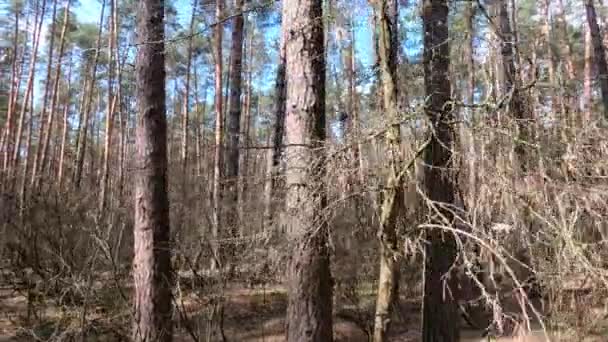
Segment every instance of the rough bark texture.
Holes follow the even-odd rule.
[[[398,13],[396,0],[379,0],[376,4],[376,10],[379,28],[378,56],[381,79],[383,99],[383,106],[386,110],[386,123],[389,127],[385,136],[388,153],[387,159],[389,167],[387,182],[383,195],[378,236],[380,241],[380,267],[374,331],[374,342],[385,341],[390,326],[392,309],[397,294],[399,274],[398,270],[399,262],[397,240],[397,220],[403,212],[404,201],[403,160],[401,145],[400,110],[398,103],[397,72],[397,55],[398,51],[397,26]]]
[[[608,119],[608,66],[606,61],[605,48],[603,44],[602,35],[597,21],[597,17],[594,5],[593,0],[585,0],[585,5],[587,21],[591,35],[591,39],[593,46],[593,54],[597,70],[597,77],[599,79],[605,118]]]
[[[332,341],[332,284],[328,240],[328,227],[323,214],[327,203],[324,181],[324,153],[321,148],[326,138],[325,101],[325,66],[323,36],[323,17],[322,0],[286,0],[283,4],[283,32],[285,38],[287,90],[286,103],[286,133],[287,145],[286,149],[287,165],[286,177],[287,189],[287,220],[289,241],[293,252],[288,268],[287,342],[319,342]]]
[[[239,215],[238,202],[239,148],[239,143],[241,132],[241,118],[242,108],[241,104],[242,82],[243,37],[244,18],[242,14],[243,0],[235,0],[235,10],[237,13],[233,20],[231,58],[231,63],[229,109],[227,120],[227,139],[225,173],[225,189],[226,229],[230,229],[230,236],[236,236]]]
[[[271,148],[268,152],[267,161],[267,177],[265,181],[264,198],[265,203],[264,212],[264,231],[270,225],[273,219],[275,209],[274,206],[274,200],[275,186],[279,171],[284,132],[285,128],[286,96],[286,91],[287,87],[285,71],[285,30],[283,29],[279,49],[279,59],[275,84],[274,114],[275,118],[271,134]]]
[[[452,125],[453,115],[450,99],[451,86],[449,79],[448,12],[447,0],[426,0],[423,9],[424,41],[424,79],[426,98],[425,111],[434,128],[431,139],[425,153],[424,186],[427,198],[434,203],[429,212],[431,222],[437,225],[453,225],[453,212],[445,207],[454,204],[456,189],[453,172],[452,151],[455,135]],[[423,314],[423,342],[459,342],[459,320],[456,293],[456,277],[451,268],[456,259],[457,247],[452,234],[436,228],[428,230],[426,250]]]
[[[505,94],[511,94],[507,104],[507,108],[506,112],[510,114],[515,121],[518,131],[515,146],[515,153],[518,159],[519,167],[523,175],[527,172],[531,163],[530,151],[526,144],[530,143],[533,136],[532,129],[532,124],[529,113],[526,110],[524,95],[521,89],[522,84],[519,73],[516,68],[517,56],[515,48],[516,37],[512,29],[512,24],[509,19],[509,13],[506,0],[494,0],[495,9],[498,16],[501,41],[502,71],[501,74],[502,86]]]
[[[169,205],[167,193],[167,133],[165,95],[164,20],[164,0],[141,0],[138,6],[138,50],[136,62],[137,92],[139,111],[137,120],[136,141],[135,203],[134,252],[133,268],[135,292],[135,308],[133,330],[133,341],[171,341],[173,328],[171,299],[172,277],[170,259],[170,247]]]

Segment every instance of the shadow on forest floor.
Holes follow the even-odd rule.
[[[275,287],[249,289],[241,287],[228,288],[225,293],[224,330],[227,341],[260,342],[275,342],[284,341],[284,318],[287,304],[285,290],[281,287]],[[38,315],[27,323],[27,300],[23,295],[6,288],[0,288],[0,342],[17,341],[33,341],[37,335],[40,339],[68,341],[81,340],[81,309],[77,306],[61,309],[46,303],[44,310],[39,310]],[[128,304],[116,294],[114,300],[124,302],[120,304],[112,303],[109,310],[102,307],[104,303],[96,302],[91,306],[88,318],[86,341],[127,341],[130,324]],[[176,330],[175,341],[207,341],[211,311],[210,298],[202,298],[191,292],[182,292],[176,303],[180,309],[180,323]],[[369,295],[356,306],[341,305],[335,309],[334,328],[335,342],[367,342],[373,315],[373,296]],[[389,341],[420,341],[420,323],[419,302],[402,298],[393,323]],[[503,338],[491,340],[482,337],[481,331],[463,330],[461,341],[471,342],[502,341],[540,342],[547,340],[541,330],[534,331],[523,338]],[[574,336],[571,332],[570,336],[551,337],[551,341],[605,341],[605,337],[599,338]],[[104,297],[104,302],[110,299],[109,295]]]

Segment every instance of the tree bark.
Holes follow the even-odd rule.
[[[23,127],[24,121],[28,107],[28,104],[30,100],[30,96],[34,91],[33,87],[35,72],[35,68],[37,59],[41,33],[46,9],[46,0],[42,0],[42,7],[36,6],[36,11],[34,23],[32,56],[31,58],[26,86],[21,108],[15,140],[13,155],[11,165],[17,169],[20,156],[21,144],[23,132]],[[32,120],[34,108],[29,108],[32,113],[30,116],[30,120]]]
[[[229,111],[227,119],[227,138],[225,172],[225,192],[224,190],[226,217],[225,226],[229,231],[229,237],[232,238],[237,236],[239,212],[238,204],[239,202],[238,198],[239,192],[238,187],[239,165],[239,142],[241,135],[241,118],[242,108],[241,104],[242,82],[242,68],[243,46],[244,35],[243,31],[244,25],[244,18],[242,13],[243,7],[243,0],[234,0],[234,6],[236,13],[233,19],[230,76],[230,84]],[[232,253],[233,246],[227,246],[227,252]]]
[[[96,82],[96,76],[99,59],[103,26],[103,20],[106,1],[103,0],[100,13],[100,19],[98,31],[98,35],[96,43],[96,47],[92,69],[89,80],[89,88],[84,90],[83,98],[84,104],[84,110],[82,122],[78,124],[82,127],[79,133],[78,144],[76,156],[76,166],[74,176],[74,185],[76,189],[80,188],[82,177],[82,172],[83,168],[88,136],[89,119],[92,107],[94,90]]]
[[[585,31],[584,46],[584,69],[583,92],[581,100],[582,102],[581,106],[582,108],[584,120],[583,122],[589,122],[592,118],[592,100],[591,102],[592,94],[592,89],[593,55],[592,39],[590,30],[589,25],[586,25]]]
[[[18,74],[17,73],[19,40],[19,29],[20,9],[15,7],[15,16],[13,48],[13,53],[11,69],[11,74],[10,89],[5,128],[2,138],[3,140],[0,144],[0,148],[4,150],[2,170],[6,173],[8,170],[8,163],[10,159],[11,152],[13,115],[15,108],[15,103],[17,99],[19,91],[19,85],[17,81]],[[23,60],[25,57],[25,48],[23,51]],[[8,177],[9,175],[5,173],[4,177]],[[19,76],[19,82],[20,80],[20,74]]]
[[[426,98],[425,111],[433,127],[429,144],[425,152],[424,187],[427,198],[431,203],[429,216],[433,225],[444,226],[452,226],[454,217],[453,210],[456,188],[453,172],[452,150],[455,145],[455,134],[452,124],[454,116],[450,102],[451,87],[448,74],[450,61],[448,38],[448,8],[447,0],[426,0],[423,6],[424,44],[424,79]],[[452,267],[457,255],[457,245],[453,235],[438,228],[427,230],[427,239],[428,243],[425,247],[425,272],[423,312],[423,342],[459,342],[459,320],[456,295],[457,277]],[[448,275],[447,288],[444,284],[446,274]]]
[[[67,94],[64,105],[63,118],[63,128],[60,151],[59,164],[57,175],[57,189],[60,194],[63,187],[64,176],[65,170],[65,158],[67,147],[67,143],[69,128],[69,124],[68,117],[70,105],[71,80],[72,68],[72,56],[71,53],[68,64],[69,68],[67,78]]]
[[[222,26],[223,14],[224,0],[216,0],[216,12],[215,14],[217,23],[215,27],[214,34],[215,74],[215,141],[213,183],[213,229],[212,234],[215,241],[212,246],[213,246],[214,259],[212,265],[219,268],[223,262],[220,255],[220,226],[222,194],[221,193],[221,181],[223,177],[222,167],[223,155],[223,141],[224,119],[223,110],[222,81],[222,38],[223,24]]]
[[[597,78],[599,78],[602,100],[604,111],[604,117],[608,120],[608,66],[606,60],[605,48],[603,44],[602,35],[597,20],[597,18],[593,0],[584,0],[587,21],[591,35],[591,39],[593,46],[593,54],[597,70]]]
[[[511,114],[517,125],[517,139],[515,145],[515,152],[520,171],[525,174],[533,164],[529,148],[525,145],[530,143],[533,136],[531,118],[525,107],[524,93],[521,88],[521,78],[516,68],[517,56],[515,49],[516,38],[512,30],[506,0],[494,0],[498,15],[501,47],[502,64],[501,77],[502,84],[504,91],[503,95],[511,94],[507,106],[506,112]]]
[[[103,215],[106,207],[109,182],[109,167],[112,144],[112,139],[114,123],[114,116],[116,104],[116,98],[113,91],[114,83],[114,75],[115,71],[114,64],[114,48],[116,43],[114,31],[115,27],[114,23],[116,19],[116,5],[115,0],[110,0],[110,12],[108,22],[109,31],[108,38],[108,50],[107,54],[108,62],[108,73],[107,88],[108,86],[105,132],[105,138],[102,167],[101,171],[100,192],[98,210],[99,215]]]
[[[42,106],[39,123],[38,142],[36,146],[36,152],[34,156],[34,160],[32,169],[31,186],[33,189],[38,182],[38,178],[44,144],[45,126],[46,128],[45,120],[47,113],[47,108],[49,96],[51,96],[51,88],[53,83],[52,74],[52,68],[55,36],[57,0],[53,1],[52,19],[50,33],[50,38],[48,46],[49,48],[46,75],[45,87]]]
[[[399,276],[399,262],[400,258],[397,243],[397,228],[398,220],[402,217],[404,206],[404,174],[402,170],[404,160],[401,147],[400,110],[398,99],[397,66],[397,57],[399,48],[397,35],[398,29],[398,9],[396,0],[378,0],[376,4],[376,13],[378,18],[379,32],[378,54],[383,98],[383,106],[386,111],[386,123],[389,127],[385,136],[388,153],[389,172],[381,209],[378,235],[380,242],[380,270],[378,286],[374,332],[374,342],[385,342],[390,326],[392,310],[397,295]]]
[[[135,290],[135,311],[133,329],[133,341],[146,342],[150,341],[171,342],[173,328],[171,294],[172,285],[170,232],[169,217],[169,202],[167,192],[167,133],[165,91],[164,6],[164,0],[144,0],[139,2],[137,23],[138,41],[139,46],[136,61],[137,93],[139,107],[137,123],[136,140],[135,206],[134,247],[133,271]]]
[[[323,14],[322,0],[286,0],[283,4],[283,33],[286,55],[286,133],[287,145],[286,149],[287,167],[286,175],[287,191],[287,218],[288,237],[292,252],[287,274],[288,280],[287,342],[324,342],[333,340],[332,323],[332,281],[328,241],[328,224],[323,216],[327,203],[324,180],[325,170],[325,152],[323,146],[326,136],[325,105],[325,66]]]
[[[271,149],[268,151],[264,192],[264,217],[263,230],[267,231],[268,226],[271,225],[276,211],[274,198],[277,178],[279,174],[284,131],[285,131],[285,120],[287,87],[286,72],[285,29],[282,29],[279,51],[279,58],[275,82],[274,115],[274,121],[271,133]],[[283,21],[282,26],[287,24]]]
[[[44,136],[42,148],[39,172],[41,178],[44,174],[48,157],[48,150],[55,116],[55,112],[57,109],[58,95],[58,88],[61,75],[61,69],[63,61],[65,46],[66,35],[69,19],[69,13],[71,2],[72,1],[68,0],[64,12],[63,23],[60,36],[60,44],[54,79],[53,88],[51,92],[51,99],[50,110],[48,115],[47,128]]]

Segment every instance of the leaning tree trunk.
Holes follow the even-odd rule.
[[[33,38],[33,46],[32,53],[24,96],[23,97],[17,129],[12,159],[9,165],[9,175],[12,167],[13,175],[16,175],[20,157],[21,146],[23,131],[24,120],[27,113],[30,96],[34,91],[33,82],[34,84],[35,69],[40,41],[40,37],[46,8],[46,0],[42,0],[42,5],[40,9],[37,5],[34,23]],[[30,120],[33,120],[33,108],[29,108],[30,112]],[[12,177],[9,189],[10,191],[13,187],[12,185],[16,177]]]
[[[54,47],[56,20],[57,4],[57,0],[53,1],[52,19],[50,31],[49,50],[47,58],[47,65],[45,87],[42,106],[39,123],[38,141],[36,148],[32,170],[31,186],[32,190],[38,182],[40,163],[42,156],[43,143],[46,125],[44,121],[47,113],[47,107],[52,85],[52,68]]]
[[[44,174],[48,157],[49,144],[55,117],[55,111],[57,110],[58,92],[58,88],[61,72],[61,68],[63,64],[64,51],[65,47],[66,34],[69,18],[69,13],[71,2],[70,0],[68,1],[64,10],[64,15],[60,38],[60,45],[57,63],[55,73],[53,87],[51,94],[52,98],[50,108],[47,125],[48,126],[44,136],[42,150],[39,174],[41,178]]]
[[[286,99],[286,133],[287,145],[286,149],[287,167],[286,175],[287,191],[288,236],[292,254],[287,273],[288,281],[287,342],[321,342],[332,341],[332,281],[328,241],[329,233],[324,213],[327,203],[324,180],[325,172],[325,152],[322,147],[326,138],[325,103],[325,73],[324,34],[322,0],[286,0],[283,4],[283,36],[290,39],[285,39],[287,92]]]
[[[603,44],[602,35],[597,20],[597,18],[593,0],[585,0],[585,5],[587,21],[591,35],[591,39],[593,47],[593,54],[597,70],[597,77],[599,79],[605,118],[608,119],[608,66],[606,60],[605,48]]]
[[[431,227],[427,232],[428,243],[425,247],[425,273],[423,313],[423,342],[454,342],[459,341],[458,315],[456,294],[457,278],[452,268],[457,256],[457,248],[455,237],[449,232],[442,230],[441,226],[452,226],[454,222],[453,206],[455,198],[456,186],[453,171],[452,149],[454,148],[455,133],[452,124],[454,118],[450,99],[451,87],[449,79],[448,8],[447,0],[426,0],[423,9],[424,41],[424,79],[426,98],[425,111],[433,127],[429,144],[425,152],[424,187],[430,206]],[[444,285],[446,273],[448,286]]]
[[[374,332],[374,342],[385,341],[390,325],[392,310],[397,294],[399,274],[398,270],[400,258],[397,243],[397,227],[399,218],[402,217],[404,204],[404,180],[402,148],[401,149],[400,110],[398,103],[397,72],[397,55],[398,51],[397,28],[397,0],[379,0],[377,4],[376,12],[378,17],[379,33],[378,53],[383,97],[383,105],[387,112],[386,123],[388,127],[385,138],[388,151],[389,172],[382,203],[378,236],[380,241],[380,271],[378,283]]]
[[[173,331],[171,293],[172,284],[169,212],[169,202],[167,192],[167,133],[165,91],[164,0],[141,0],[139,4],[137,29],[139,46],[136,61],[137,95],[139,107],[136,136],[135,199],[134,248],[133,273],[135,290],[134,295],[135,308],[133,326],[133,341],[147,342],[151,341],[168,342],[172,340]]]
[[[229,237],[236,237],[237,233],[239,212],[238,203],[239,149],[239,141],[241,130],[240,126],[242,109],[241,103],[242,83],[243,34],[244,20],[242,12],[243,6],[243,0],[235,0],[234,4],[235,8],[236,14],[233,20],[231,56],[230,79],[229,111],[227,119],[227,139],[225,173],[225,192],[224,192],[226,207],[225,226],[229,231]],[[228,253],[232,253],[233,246],[227,246]]]

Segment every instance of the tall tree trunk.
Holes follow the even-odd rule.
[[[429,215],[432,219],[431,224],[436,226],[427,231],[427,239],[429,243],[425,245],[425,269],[422,341],[427,342],[459,342],[459,320],[456,293],[457,280],[452,267],[457,255],[457,246],[453,234],[438,227],[446,226],[451,227],[454,222],[453,205],[455,200],[456,188],[453,171],[452,151],[455,145],[455,134],[452,124],[454,116],[450,102],[451,87],[448,74],[450,61],[448,38],[448,8],[447,0],[426,0],[423,9],[424,41],[424,79],[426,99],[425,111],[433,127],[429,144],[425,151],[424,186],[427,197],[432,203]],[[448,285],[447,290],[444,284],[446,273]]]
[[[288,236],[292,252],[287,273],[288,279],[287,342],[324,342],[333,340],[332,325],[332,281],[328,241],[328,224],[323,216],[327,203],[324,180],[325,170],[325,152],[323,148],[326,137],[325,104],[325,73],[323,11],[322,0],[286,0],[283,4],[283,17],[282,36],[290,38],[285,40],[287,89],[286,98],[286,133],[287,145],[286,150],[287,166],[286,177],[287,189]]]
[[[107,53],[108,63],[108,71],[107,88],[108,86],[105,132],[105,138],[101,176],[100,185],[100,192],[98,210],[99,216],[104,214],[107,202],[109,181],[109,166],[111,154],[115,107],[116,107],[116,98],[113,91],[114,83],[115,63],[114,59],[115,55],[114,50],[116,42],[115,30],[116,26],[114,23],[116,19],[116,5],[115,0],[110,0],[110,11],[108,21],[109,32],[108,35],[108,49]]]
[[[139,2],[137,26],[139,48],[136,60],[137,92],[139,111],[137,122],[136,143],[135,203],[134,252],[133,269],[135,292],[135,311],[133,329],[133,341],[146,342],[150,341],[171,342],[173,329],[171,293],[173,284],[170,258],[171,254],[169,212],[169,203],[167,191],[167,131],[165,93],[164,4],[164,0],[144,0]]]
[[[473,106],[475,103],[475,72],[474,45],[475,29],[474,24],[476,12],[476,4],[472,1],[465,7],[465,28],[467,36],[467,42],[464,51],[464,57],[467,71],[466,76],[465,98],[468,106],[469,122],[470,127],[467,131],[467,154],[466,158],[468,162],[468,196],[471,205],[476,196],[476,155],[474,130],[477,123],[475,109]]]
[[[27,126],[28,124],[26,135],[25,158],[21,176],[21,183],[19,189],[20,215],[22,218],[25,210],[26,197],[27,185],[27,177],[29,166],[29,162],[32,156],[31,149],[32,140],[33,120],[33,112],[34,111],[30,110],[30,116],[27,120]],[[27,100],[30,108],[34,108],[34,89],[29,94],[29,99]],[[19,169],[15,166],[15,172]],[[27,115],[27,110],[24,114]]]
[[[15,140],[15,148],[13,154],[11,165],[16,168],[18,165],[20,154],[24,120],[28,107],[28,103],[30,103],[30,96],[34,91],[33,87],[35,72],[35,68],[37,59],[41,33],[46,9],[46,0],[42,0],[42,7],[36,6],[36,11],[34,23],[33,38],[33,44],[32,55],[29,68],[27,82],[21,108]],[[33,105],[30,109],[30,120],[32,120],[33,115]]]
[[[586,12],[587,21],[591,35],[591,38],[593,46],[593,54],[597,70],[597,77],[599,79],[605,118],[608,119],[608,66],[606,60],[605,48],[603,44],[602,35],[597,20],[597,18],[593,0],[584,0]]]
[[[242,86],[241,88],[242,77],[243,37],[244,19],[242,14],[243,4],[243,0],[235,0],[234,5],[236,13],[233,19],[230,77],[230,84],[229,111],[227,119],[227,139],[225,173],[225,189],[224,193],[227,205],[223,208],[226,210],[226,220],[224,225],[229,231],[230,238],[237,236],[238,219],[239,215],[238,200],[239,152],[239,142],[241,134],[241,115],[242,111],[241,100]],[[233,252],[230,245],[228,253]]]
[[[64,11],[64,15],[60,38],[60,45],[57,63],[55,72],[53,88],[51,94],[52,98],[48,118],[47,127],[43,142],[39,174],[43,177],[48,157],[48,148],[54,122],[55,112],[57,109],[58,95],[59,97],[58,90],[59,83],[61,76],[61,69],[63,61],[67,28],[69,20],[69,13],[71,2],[71,0],[68,0]]]
[[[285,126],[286,101],[287,91],[286,68],[286,40],[284,35],[286,30],[282,27],[279,50],[279,57],[275,82],[274,99],[274,120],[271,132],[271,136],[270,140],[271,144],[267,157],[266,175],[264,189],[264,211],[263,230],[267,231],[269,225],[271,225],[275,215],[275,195],[276,181],[279,174],[281,156]],[[281,26],[286,26],[284,19]]]
[[[100,14],[100,20],[98,29],[98,33],[95,52],[92,69],[89,79],[89,85],[88,89],[84,89],[83,97],[84,107],[82,122],[80,123],[81,129],[78,133],[79,136],[76,157],[76,161],[74,177],[74,185],[76,189],[80,188],[88,135],[89,118],[91,113],[91,109],[93,101],[93,96],[96,83],[96,76],[99,59],[103,26],[104,11],[106,5],[106,1],[102,0],[102,4]]]
[[[589,26],[590,25],[586,25],[585,31],[584,46],[584,69],[583,92],[581,100],[582,102],[581,106],[582,108],[584,120],[583,122],[589,122],[592,118],[592,75],[593,69],[593,50],[591,32]]]
[[[498,15],[500,35],[502,62],[501,79],[503,83],[504,94],[511,94],[510,100],[507,104],[507,108],[506,112],[511,114],[516,123],[518,132],[515,147],[515,153],[519,164],[519,168],[524,175],[527,172],[531,163],[530,152],[526,144],[530,143],[533,136],[532,131],[530,116],[527,112],[525,106],[524,94],[521,89],[521,78],[516,68],[517,56],[515,49],[516,38],[512,30],[506,0],[494,0]]]
[[[60,151],[59,164],[57,175],[57,189],[60,194],[64,186],[63,185],[65,169],[65,158],[67,146],[67,142],[69,129],[69,112],[71,97],[71,86],[72,62],[72,54],[70,53],[68,65],[69,68],[67,78],[67,88],[64,106],[63,117],[63,123],[62,128],[63,128]]]
[[[222,26],[223,14],[224,0],[216,0],[216,23],[214,31],[215,76],[215,141],[213,183],[213,229],[212,234],[215,241],[213,245],[214,258],[213,263],[214,267],[219,267],[223,261],[220,258],[220,251],[219,242],[221,221],[220,223],[222,195],[220,186],[222,178],[223,144],[224,115],[223,114],[222,77],[222,38],[223,24]]]
[[[376,3],[376,12],[379,22],[379,48],[378,53],[382,87],[383,101],[383,106],[386,110],[386,124],[389,125],[385,138],[388,151],[389,172],[382,203],[378,235],[380,242],[380,270],[378,286],[374,332],[374,342],[380,342],[385,341],[390,327],[394,303],[397,295],[399,276],[399,253],[397,243],[397,228],[398,220],[402,217],[404,206],[404,175],[401,169],[404,160],[401,145],[401,137],[400,108],[398,100],[397,65],[397,57],[399,48],[397,35],[398,29],[398,9],[396,0],[381,0]]]
[[[38,178],[44,144],[45,126],[46,128],[45,120],[47,113],[48,98],[53,95],[51,94],[52,80],[52,68],[54,48],[57,6],[58,0],[53,1],[52,19],[50,33],[50,38],[48,46],[49,47],[46,76],[45,87],[42,106],[39,123],[38,142],[36,146],[36,151],[33,162],[31,184],[33,189],[38,182]]]
[[[19,39],[19,27],[20,9],[15,7],[15,16],[13,48],[13,52],[11,68],[11,75],[9,99],[7,108],[6,127],[0,140],[4,140],[0,144],[0,149],[4,150],[2,169],[4,172],[8,172],[8,164],[11,153],[13,115],[15,107],[14,105],[17,100],[19,89],[17,80],[18,74],[17,75]],[[24,49],[22,58],[25,58],[25,49]],[[8,177],[8,174],[4,173],[4,177]]]
[[[189,119],[190,107],[190,89],[191,71],[194,37],[194,29],[197,7],[197,1],[194,1],[192,5],[192,12],[189,29],[190,35],[188,46],[186,66],[186,80],[184,92],[182,120],[182,143],[181,141],[182,182],[181,187],[182,195],[185,196],[188,164],[188,140],[189,136],[188,132],[190,117]]]

